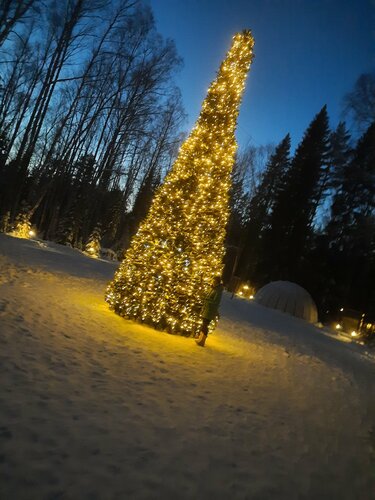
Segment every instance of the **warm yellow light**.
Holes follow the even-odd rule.
[[[236,149],[235,130],[241,96],[252,58],[253,37],[248,30],[235,35],[232,46],[219,70],[216,78],[209,88],[199,117],[188,138],[182,145],[174,165],[155,195],[148,214],[133,238],[121,265],[107,289],[106,299],[112,309],[122,316],[144,322],[177,333],[190,334],[195,332],[201,323],[200,307],[216,276],[222,274],[225,249],[225,238],[229,212],[229,192]]]
[[[31,233],[32,231],[30,228],[30,223],[27,219],[27,221],[21,221],[17,223],[14,229],[10,234],[19,238],[23,238],[27,239],[31,237]]]
[[[352,337],[356,337],[358,335],[356,331],[352,331],[351,334]]]
[[[250,297],[250,299],[254,299],[254,295],[250,295],[249,299]]]
[[[338,324],[337,323],[335,327],[337,330],[342,329],[342,325]]]
[[[30,237],[33,237],[37,234],[32,230],[30,230],[28,234],[29,234]]]
[[[340,311],[343,312],[344,310],[344,308],[340,308]]]

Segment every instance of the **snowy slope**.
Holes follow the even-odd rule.
[[[224,297],[219,328],[208,340],[206,349],[197,348],[192,339],[169,335],[122,319],[108,310],[103,298],[106,283],[113,276],[115,264],[89,258],[74,250],[50,243],[22,240],[0,234],[0,499],[123,499],[127,498],[220,499],[375,499],[375,365],[360,346],[340,342],[302,321],[245,301]]]

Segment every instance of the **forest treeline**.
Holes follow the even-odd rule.
[[[293,281],[303,286],[311,293],[318,305],[321,318],[334,317],[341,308],[353,309],[373,319],[375,310],[375,75],[361,75],[354,88],[344,99],[347,114],[352,115],[356,140],[352,137],[343,120],[331,131],[326,105],[322,108],[310,123],[295,151],[291,155],[291,139],[288,133],[269,155],[255,185],[249,190],[247,151],[240,157],[235,170],[232,194],[232,219],[229,228],[226,279],[238,277],[257,289],[270,281],[281,280]]]
[[[41,237],[79,248],[99,237],[103,246],[121,252],[129,243],[131,236],[146,213],[155,190],[172,164],[183,136],[181,130],[185,115],[174,77],[182,63],[172,42],[158,34],[150,8],[137,0],[4,0],[0,7],[0,230],[8,231],[19,221],[31,221]],[[225,277],[227,282],[236,277],[258,288],[269,281],[283,279],[298,282],[312,294],[322,314],[344,306],[375,315],[375,75],[362,75],[344,100],[345,110],[351,118],[352,129],[342,122],[332,130],[325,105],[313,118],[297,148],[291,154],[291,139],[288,133],[276,146],[249,146],[238,155],[233,175],[232,214],[228,229]]]
[[[41,237],[80,247],[100,223],[104,245],[120,249],[127,245],[130,233],[144,213],[144,194],[158,184],[173,160],[180,141],[180,130],[184,115],[178,88],[174,85],[174,76],[181,63],[173,42],[162,38],[157,32],[150,8],[136,0],[7,0],[0,5],[0,151],[0,208],[3,231],[20,218],[30,218]]]

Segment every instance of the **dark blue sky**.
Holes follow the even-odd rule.
[[[351,90],[358,76],[375,69],[375,0],[148,0],[154,12],[158,29],[161,34],[175,40],[178,51],[184,60],[184,66],[178,78],[185,107],[189,117],[186,128],[190,129],[199,114],[201,103],[220,63],[230,45],[232,34],[245,28],[250,28],[255,38],[255,59],[249,73],[247,88],[241,108],[237,136],[239,144],[243,146],[252,139],[254,144],[278,143],[287,132],[291,132],[293,148],[299,142],[305,129],[322,106],[327,104],[332,127],[336,125],[340,118],[342,98],[345,93]]]

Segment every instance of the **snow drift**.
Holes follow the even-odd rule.
[[[341,342],[303,321],[246,301],[224,297],[219,328],[208,338],[207,347],[199,349],[192,339],[165,334],[123,319],[111,312],[103,300],[106,283],[113,277],[116,264],[88,258],[77,251],[47,242],[21,240],[0,234],[0,499],[92,500],[132,498],[225,499],[371,499],[375,490],[374,433],[375,365],[360,346]]]

